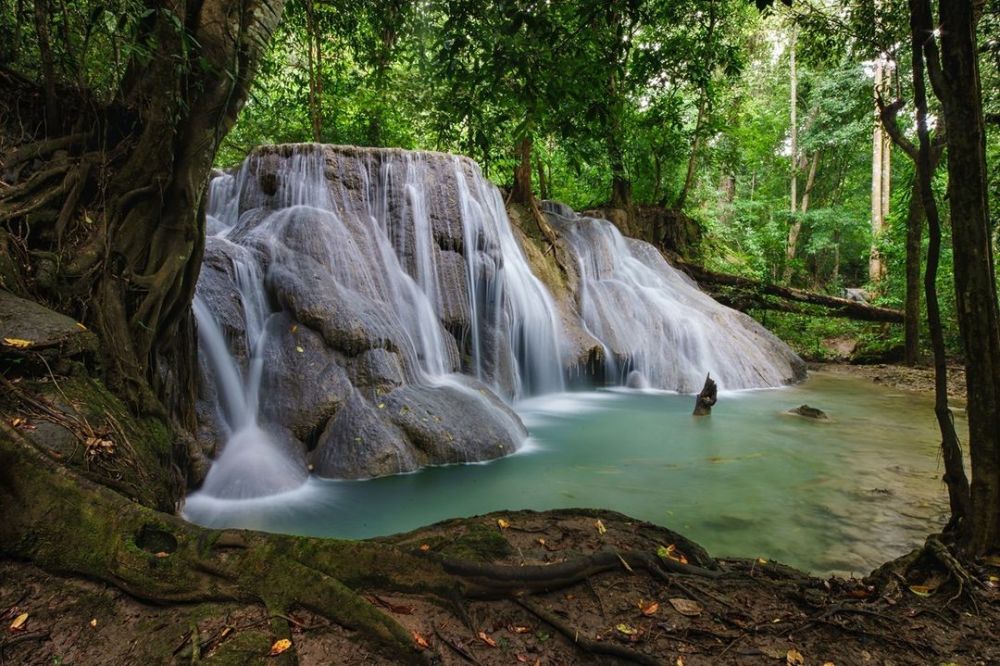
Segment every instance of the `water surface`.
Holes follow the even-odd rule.
[[[296,534],[359,538],[402,532],[446,518],[503,510],[590,507],[611,509],[670,527],[703,544],[712,554],[771,558],[820,574],[866,574],[882,562],[910,550],[946,521],[947,507],[931,397],[887,389],[856,378],[816,372],[804,385],[781,389],[723,393],[710,418],[692,418],[693,397],[660,392],[617,390],[552,395],[521,402],[517,408],[531,433],[531,440],[519,454],[489,463],[430,468],[411,474],[364,481],[311,480],[297,491],[255,500],[219,500],[193,494],[185,507],[186,518],[214,527],[242,527]],[[783,413],[805,402],[828,412],[830,421],[815,421]]]

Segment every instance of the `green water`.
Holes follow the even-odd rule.
[[[712,554],[772,558],[816,573],[865,574],[887,559],[908,551],[946,520],[947,500],[942,482],[931,398],[889,390],[862,380],[819,372],[802,385],[785,389],[722,394],[710,418],[692,418],[693,397],[663,393],[608,391],[552,396],[526,402],[517,407],[533,438],[523,452],[491,463],[431,468],[412,474],[355,482],[313,480],[296,492],[260,500],[229,502],[191,496],[184,513],[190,520],[212,526],[237,526],[289,533],[358,538],[402,532],[450,517],[474,515],[498,510],[594,507],[611,509],[670,527],[703,544]],[[805,402],[825,410],[832,418],[826,423],[782,413]]]

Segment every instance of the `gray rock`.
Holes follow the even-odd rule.
[[[261,412],[266,423],[276,423],[290,430],[295,437],[302,441],[309,441],[317,435],[353,391],[346,372],[341,365],[342,360],[324,344],[323,338],[308,327],[296,322],[286,314],[272,316],[266,325],[270,343],[265,345],[266,353],[264,360],[261,387]]]
[[[381,402],[372,405],[356,391],[350,395],[345,404],[327,424],[320,437],[311,458],[315,473],[323,477],[354,479],[375,477],[415,470],[427,460],[423,456],[417,457],[404,433],[385,417],[386,404]]]
[[[460,383],[431,386],[404,386],[390,393],[384,401],[389,418],[405,432],[410,442],[422,452],[429,463],[435,464],[478,461],[500,457],[514,452],[528,434],[517,415],[481,383],[463,377]]]

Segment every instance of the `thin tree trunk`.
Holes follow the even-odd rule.
[[[798,138],[797,115],[797,83],[796,60],[797,25],[793,24],[791,33],[789,74],[790,78],[790,146],[791,152],[790,167],[790,226],[794,228],[796,220],[798,197],[797,193],[798,163]],[[786,266],[786,274],[790,275],[790,266]],[[786,247],[786,262],[789,248]],[[794,256],[794,248],[792,252]]]
[[[924,214],[921,198],[922,197],[919,177],[915,177],[912,186],[907,218],[906,255],[906,273],[904,343],[904,362],[908,365],[916,365],[919,360],[920,296],[920,267],[922,236],[922,225]]]
[[[879,109],[876,103],[876,121],[873,126],[871,196],[871,234],[872,238],[869,261],[869,281],[873,284],[878,284],[884,276],[884,268],[878,245],[885,222],[883,214],[883,179],[885,139],[882,124],[877,120]],[[880,58],[875,64],[874,87],[876,101],[880,92],[883,78],[883,64]]]
[[[941,239],[940,218],[931,183],[931,149],[927,121],[928,113],[924,72],[924,56],[921,47],[933,28],[928,0],[910,0],[912,61],[913,79],[919,142],[917,165],[921,202],[928,221],[929,237],[927,264],[924,282],[929,328],[934,356],[935,376],[935,412],[942,437],[942,455],[945,467],[944,479],[948,488],[951,514],[950,526],[963,525],[968,519],[970,508],[970,492],[953,417],[948,405],[946,355],[936,285]],[[934,67],[938,55],[927,53],[928,66]],[[955,269],[957,272],[959,261],[956,253]]]
[[[950,208],[958,321],[965,355],[972,476],[970,505],[974,511],[963,526],[962,548],[969,556],[979,556],[991,550],[1000,551],[1000,321],[993,253],[991,246],[984,122],[976,36],[976,9],[972,0],[952,0],[939,3],[939,20],[941,40],[941,71],[930,70],[931,81],[942,102],[947,132],[948,193]],[[929,27],[929,1],[921,0],[925,31]],[[928,38],[923,45],[934,49],[934,41]]]
[[[810,196],[815,183],[816,175],[820,154],[817,150],[812,157],[805,187],[799,207],[789,231],[786,247],[786,256],[785,269],[783,277],[784,282],[789,282],[792,276],[793,267],[792,263],[795,258],[798,237],[801,231],[802,217],[808,211]]]

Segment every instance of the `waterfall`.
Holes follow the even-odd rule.
[[[718,303],[699,289],[691,279],[667,263],[661,253],[650,244],[623,236],[610,221],[580,216],[562,204],[545,201],[544,210],[574,257],[580,280],[578,304],[583,326],[601,344],[608,383],[696,392],[709,372],[723,389],[774,387],[793,381],[802,371],[802,363],[789,348],[749,317]]]
[[[574,261],[557,299],[541,282],[508,219],[502,197],[471,159],[439,153],[313,145],[264,146],[246,159],[237,173],[217,175],[210,185],[205,256],[194,302],[202,370],[198,406],[203,449],[222,446],[204,480],[200,497],[235,499],[286,492],[304,484],[311,468],[320,476],[362,478],[415,470],[424,465],[485,460],[514,452],[528,435],[509,405],[526,396],[565,391],[564,376],[584,358],[601,360],[603,371],[586,375],[590,382],[695,391],[709,371],[723,388],[777,386],[798,375],[800,360],[752,319],[717,304],[674,268],[650,245],[622,237],[609,222],[578,216],[566,206],[547,202],[544,209],[561,236],[558,251]],[[537,250],[532,262],[549,261]]]

